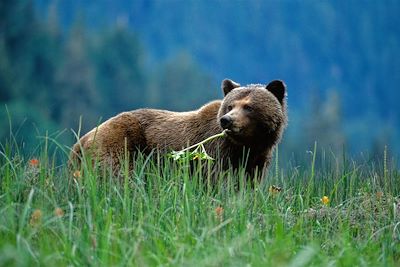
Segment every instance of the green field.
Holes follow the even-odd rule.
[[[243,180],[243,172],[221,171],[215,184],[211,184],[211,178],[206,168],[188,168],[187,162],[177,163],[155,154],[150,157],[137,156],[134,170],[130,172],[126,167],[118,179],[105,170],[95,170],[85,163],[79,172],[68,170],[65,161],[68,150],[53,142],[44,142],[33,155],[24,157],[13,142],[2,145],[0,161],[0,266],[239,266],[400,266],[400,172],[382,150],[381,160],[356,162],[341,156],[336,158],[315,149],[302,165],[281,164],[276,157],[267,177],[253,188]],[[60,161],[60,155],[65,159]]]

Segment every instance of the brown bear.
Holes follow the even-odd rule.
[[[287,123],[286,100],[286,88],[284,83],[278,80],[272,81],[268,85],[254,84],[243,86],[228,79],[224,79],[221,86],[224,94],[223,100],[217,100],[209,103],[194,111],[184,112],[173,112],[164,110],[148,109],[140,109],[122,113],[106,121],[86,134],[73,147],[71,157],[79,160],[82,149],[98,159],[102,165],[111,165],[114,170],[118,170],[121,158],[127,150],[130,154],[140,151],[146,154],[155,149],[164,152],[179,150],[226,130],[226,137],[216,139],[205,145],[207,153],[222,160],[224,169],[230,167],[237,168],[243,161],[245,154],[246,171],[252,173],[257,169],[261,171],[267,168],[271,160],[273,150],[280,140]]]

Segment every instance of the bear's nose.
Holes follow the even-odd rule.
[[[226,116],[226,115],[220,118],[220,124],[223,129],[229,129],[232,125],[232,118],[230,116]]]

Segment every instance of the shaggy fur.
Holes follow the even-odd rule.
[[[175,112],[151,109],[140,109],[128,112],[124,112],[106,121],[82,137],[78,143],[74,145],[70,158],[79,160],[82,148],[93,156],[98,158],[102,164],[111,164],[116,171],[119,167],[119,161],[124,154],[125,148],[131,155],[138,150],[146,154],[155,149],[165,152],[173,150],[179,150],[201,141],[210,136],[220,133],[223,129],[227,129],[227,137],[214,140],[205,146],[208,153],[214,157],[218,156],[222,160],[225,169],[230,166],[237,168],[243,159],[243,155],[247,155],[247,161],[246,170],[252,173],[256,168],[260,171],[265,169],[269,165],[274,148],[280,140],[287,122],[286,101],[286,89],[284,83],[276,80],[266,85],[254,84],[241,87],[240,85],[230,80],[224,80],[221,87],[224,93],[224,99],[211,102],[194,111],[184,112]]]

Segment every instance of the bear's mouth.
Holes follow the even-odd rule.
[[[234,128],[230,129],[225,129],[224,131],[226,134],[227,139],[229,139],[233,144],[238,145],[244,145],[246,142],[246,137],[245,137],[243,129],[237,128]]]
[[[240,134],[242,131],[243,130],[237,127],[231,127],[233,128],[226,129],[224,130],[226,134],[231,136],[240,135]]]

